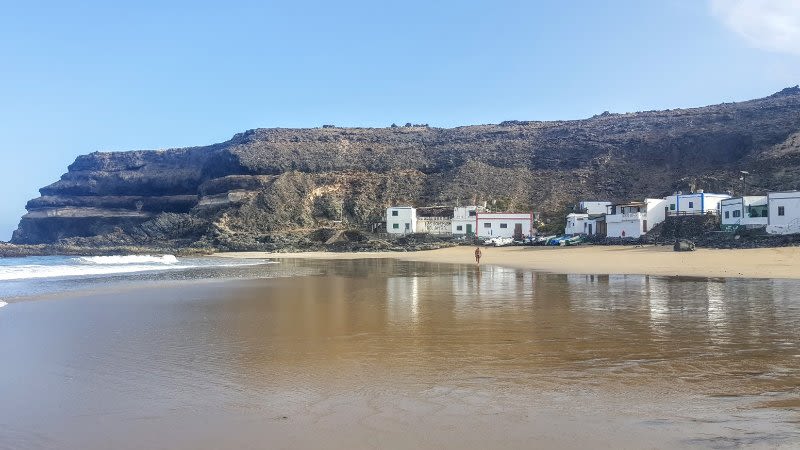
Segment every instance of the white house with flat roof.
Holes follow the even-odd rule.
[[[580,201],[577,206],[577,210],[576,213],[585,213],[590,215],[594,215],[605,214],[607,210],[607,207],[612,205],[612,202],[606,201]]]
[[[750,228],[766,227],[768,224],[768,201],[767,196],[747,196],[734,198],[724,199],[720,202],[721,230],[726,231],[734,231],[741,227]]]
[[[569,213],[566,218],[565,235],[593,235],[598,233],[597,224],[597,219],[605,215],[605,210],[601,213],[594,214],[592,213]]]
[[[455,207],[451,224],[451,228],[453,236],[474,236],[476,229],[476,217],[478,213],[482,213],[486,211],[485,207],[472,205],[472,206]]]
[[[532,234],[533,220],[533,213],[484,213],[478,212],[475,217],[476,235],[478,238],[501,237],[506,237],[518,239]]]
[[[589,214],[585,213],[571,213],[566,216],[566,224],[564,232],[565,235],[573,235],[586,234],[587,230],[587,223],[589,219]]]
[[[392,234],[404,234],[415,233],[417,229],[417,224],[416,209],[410,206],[397,206],[387,208],[386,213],[386,221],[387,233]]]
[[[687,194],[677,193],[665,198],[667,204],[666,206],[668,215],[690,215],[711,214],[718,213],[720,202],[731,197],[730,195],[722,194],[706,193],[699,189],[697,192]]]
[[[800,192],[795,191],[789,192],[772,192],[767,195],[768,209],[768,225],[765,227],[767,232],[773,234],[791,234],[800,233]]]
[[[647,199],[641,201],[609,205],[608,212],[605,217],[605,229],[607,237],[618,238],[637,238],[644,234],[658,224],[664,221],[667,206],[667,200],[663,199]]]

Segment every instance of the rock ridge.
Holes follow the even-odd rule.
[[[660,196],[680,190],[703,189],[712,192],[739,192],[738,170],[750,170],[748,193],[800,188],[800,87],[795,86],[761,99],[693,108],[618,114],[606,112],[586,119],[563,121],[506,121],[496,125],[472,125],[446,129],[420,125],[380,128],[343,128],[331,126],[304,129],[264,128],[237,133],[228,141],[207,146],[150,151],[96,152],[79,156],[59,180],[40,189],[41,196],[30,201],[11,242],[18,244],[185,247],[217,250],[278,248],[282,246],[317,245],[315,230],[330,229],[370,231],[383,220],[384,209],[391,204],[451,205],[485,201],[497,208],[540,211],[545,219],[558,219],[567,205],[588,197],[615,200]]]

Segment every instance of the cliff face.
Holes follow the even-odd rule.
[[[800,90],[795,86],[763,99],[698,108],[624,114],[603,114],[586,120],[550,122],[517,122],[443,129],[429,127],[284,129],[258,129],[235,135],[230,141],[206,147],[152,151],[94,153],[78,157],[59,181],[41,189],[41,197],[29,201],[12,243],[65,243],[79,245],[191,245],[228,249],[263,248],[288,232],[300,234],[320,227],[365,227],[382,219],[384,209],[391,204],[441,205],[495,200],[509,209],[534,210],[560,215],[564,206],[579,199],[626,199],[665,195],[677,190],[702,189],[716,192],[739,191],[738,169],[751,171],[749,193],[767,189],[800,189]]]

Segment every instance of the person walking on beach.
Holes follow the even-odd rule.
[[[480,259],[482,255],[482,252],[480,247],[476,247],[476,248],[474,252],[476,263],[478,266],[480,263]]]

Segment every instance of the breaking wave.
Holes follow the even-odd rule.
[[[142,264],[148,264],[152,263],[159,264],[178,264],[178,259],[173,255],[162,255],[158,256],[148,255],[123,255],[119,256],[96,256],[75,258],[76,262],[83,264],[106,265]]]
[[[190,266],[167,265],[161,264],[125,264],[121,265],[57,265],[53,266],[33,265],[23,265],[7,267],[0,267],[0,281],[7,280],[17,280],[39,278],[74,277],[92,275],[102,275],[164,270],[174,269],[191,268]]]
[[[267,261],[250,260],[245,261],[216,258],[178,258],[173,255],[122,255],[116,256],[69,257],[34,257],[0,261],[0,281],[10,281],[32,279],[65,278],[112,275],[143,272],[176,271],[186,269],[223,267],[237,267],[272,263]]]
[[[2,301],[0,301],[0,308],[1,308],[7,305],[9,303]]]

